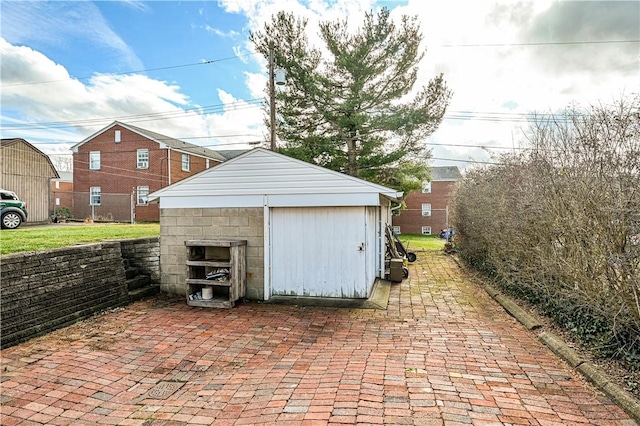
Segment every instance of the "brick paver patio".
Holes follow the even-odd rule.
[[[183,299],[152,298],[2,351],[1,424],[91,425],[96,424],[147,425],[218,424],[222,425],[359,423],[364,424],[472,425],[635,425],[622,410],[586,383],[476,286],[468,281],[452,259],[439,252],[419,253],[419,260],[410,266],[411,278],[392,287],[388,310],[305,307],[248,303],[226,311],[188,307]]]

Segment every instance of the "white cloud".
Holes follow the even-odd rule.
[[[606,102],[625,94],[640,92],[637,71],[640,67],[636,44],[631,46],[597,45],[570,50],[565,46],[525,46],[516,44],[540,41],[533,39],[574,17],[581,4],[589,3],[591,13],[606,14],[608,9],[597,2],[569,2],[563,6],[552,0],[519,1],[408,0],[405,6],[396,6],[391,15],[396,18],[403,13],[419,16],[427,53],[420,66],[419,81],[424,83],[441,72],[454,93],[448,112],[450,118],[460,117],[463,110],[483,114],[484,119],[446,119],[429,141],[434,144],[434,157],[484,161],[490,160],[489,152],[505,152],[501,150],[476,148],[478,145],[514,148],[524,141],[523,131],[528,124],[513,120],[512,113],[525,114],[535,111],[549,112],[562,108],[574,101],[587,104],[602,100]],[[34,42],[63,47],[68,39],[88,39],[131,69],[144,69],[136,55],[110,27],[94,4],[83,2],[66,3],[58,2],[2,2],[2,32],[7,41],[1,38],[3,127],[15,126],[15,120],[62,122],[76,122],[104,117],[106,122],[95,122],[88,128],[76,124],[76,129],[53,128],[44,133],[32,127],[21,130],[20,135],[40,135],[40,139],[74,143],[114,118],[152,114],[151,120],[131,123],[175,137],[214,135],[230,136],[214,141],[195,140],[191,142],[209,145],[218,142],[246,142],[266,133],[263,111],[254,104],[242,101],[224,88],[218,87],[218,97],[234,108],[184,111],[194,106],[179,85],[139,75],[96,74],[88,81],[71,78],[66,68],[31,48],[17,45]],[[309,21],[309,42],[320,47],[317,22],[345,18],[354,27],[360,25],[365,12],[391,2],[376,3],[372,0],[219,0],[218,6],[229,12],[246,17],[246,30],[259,32],[275,13],[283,9]],[[622,21],[637,35],[633,18],[617,19],[621,12],[617,10],[610,18],[585,22],[576,19],[562,27],[564,37],[614,34],[618,38],[627,33],[614,25]],[[239,69],[251,99],[264,98],[265,72],[253,72]],[[232,47],[245,65],[257,65],[266,70],[264,57],[245,55],[255,50],[246,39]],[[224,31],[208,26],[209,31],[225,38],[239,37],[239,29]],[[14,85],[34,81],[57,81],[46,85]],[[146,4],[132,0],[128,5],[144,11]]]
[[[245,102],[224,91],[219,89],[218,96],[225,106],[223,114],[212,114],[207,116],[207,121],[209,126],[210,132],[220,136],[219,140],[221,145],[220,149],[233,149],[242,148],[243,146],[238,144],[247,144],[264,140],[265,139],[264,118],[264,113],[261,108],[257,108],[255,104]]]
[[[179,86],[138,74],[124,75],[96,74],[86,82],[72,78],[63,66],[55,63],[39,52],[24,46],[14,46],[0,37],[1,72],[3,76],[1,98],[4,115],[2,119],[3,137],[23,137],[34,143],[45,152],[59,153],[116,119],[177,138],[195,138],[192,143],[209,146],[224,142],[226,149],[230,149],[229,143],[237,143],[256,140],[256,135],[260,135],[263,114],[257,105],[240,101],[220,90],[218,94],[224,103],[234,103],[234,108],[206,110],[194,108]],[[221,136],[238,135],[253,135],[233,138]],[[32,84],[32,82],[50,82],[46,84]],[[49,123],[43,127],[35,123]]]
[[[135,10],[143,12],[148,13],[152,10],[150,8],[144,1],[136,0],[120,0],[123,4]]]
[[[207,31],[221,37],[225,37],[234,38],[240,36],[240,33],[236,31],[226,31],[226,32],[216,28],[214,28],[206,24],[205,28]]]
[[[252,99],[263,98],[266,96],[265,90],[268,82],[268,76],[264,73],[255,73],[245,72],[245,83],[249,91],[250,95]]]

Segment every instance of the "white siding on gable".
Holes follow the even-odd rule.
[[[264,195],[269,196],[270,206],[340,205],[380,205],[379,193],[395,199],[399,195],[395,190],[371,183],[262,149],[256,149],[152,194],[151,198],[160,197],[161,208],[182,208],[229,207],[241,202],[244,207],[264,206]],[[203,200],[206,198],[218,198],[215,200]]]

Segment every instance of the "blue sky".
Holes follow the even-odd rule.
[[[350,23],[358,25],[365,11],[387,6],[396,19],[403,13],[419,16],[427,53],[420,67],[419,79],[424,82],[441,72],[454,93],[445,122],[426,143],[433,148],[434,165],[455,164],[463,167],[492,159],[492,155],[526,145],[526,122],[530,112],[553,112],[573,102],[584,104],[613,102],[622,96],[640,92],[639,76],[640,70],[640,1],[555,1],[412,0],[400,1],[344,0],[221,0],[214,1],[114,1],[88,2],[0,1],[1,105],[1,137],[24,137],[56,159],[70,155],[69,147],[116,119],[165,134],[219,149],[243,148],[267,136],[263,109],[267,62],[254,52],[248,38],[249,32],[259,30],[278,10],[287,10],[310,19],[312,44],[319,40],[314,26],[320,21],[348,17]]]

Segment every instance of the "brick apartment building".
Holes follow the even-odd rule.
[[[159,221],[159,208],[157,204],[148,204],[147,199],[148,194],[225,161],[224,157],[215,151],[128,124],[116,121],[71,147],[73,154],[73,183],[74,197],[72,214],[77,218],[88,218],[121,221]]]
[[[51,195],[50,200],[50,207],[49,209],[53,216],[59,209],[66,208],[73,212],[73,173],[65,171],[58,171],[59,178],[53,178],[51,181],[51,187],[50,191]]]
[[[449,205],[451,196],[457,182],[462,176],[457,166],[449,166],[445,167],[433,167],[431,173],[431,181],[424,185],[422,191],[412,192],[405,197],[406,208],[398,215],[393,217],[393,223],[394,231],[398,234],[421,234],[425,235],[438,234],[443,229],[449,227]]]

